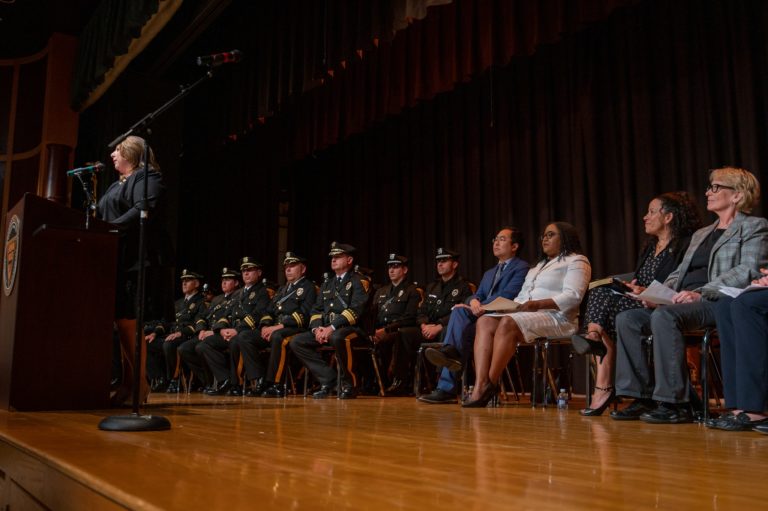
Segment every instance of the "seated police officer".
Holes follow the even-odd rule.
[[[262,265],[247,255],[241,259],[240,264],[243,286],[241,293],[233,301],[231,312],[227,317],[219,319],[213,328],[215,332],[195,348],[204,358],[217,383],[216,387],[207,391],[207,395],[221,395],[225,393],[235,396],[241,396],[243,392],[239,385],[237,372],[241,350],[241,343],[250,343],[260,337],[258,322],[265,312],[270,299],[267,288],[262,281]],[[264,376],[252,373],[245,377],[258,386],[258,379]],[[254,390],[260,393],[263,389]]]
[[[408,259],[404,256],[393,253],[390,253],[386,262],[390,283],[381,287],[376,291],[373,301],[375,321],[375,330],[371,338],[377,346],[392,352],[392,359],[398,356],[396,347],[400,342],[399,328],[415,325],[417,311],[421,297],[416,285],[406,280],[408,272]],[[387,391],[395,393],[403,383],[394,375],[393,382]]]
[[[314,283],[305,277],[306,271],[306,259],[292,252],[286,252],[283,263],[286,282],[277,292],[270,303],[265,314],[260,321],[261,332],[258,342],[242,344],[241,349],[247,373],[252,370],[254,374],[263,374],[264,369],[259,357],[259,350],[269,347],[270,351],[266,372],[265,384],[266,390],[262,393],[263,397],[275,398],[285,396],[285,387],[281,384],[286,365],[288,344],[293,335],[307,331],[311,310],[315,303],[317,294]]]
[[[326,344],[335,347],[337,360],[341,371],[341,390],[338,397],[342,399],[351,399],[356,397],[356,376],[352,369],[351,350],[351,343],[369,343],[365,333],[357,326],[365,310],[368,300],[369,282],[353,271],[353,255],[355,248],[349,245],[332,242],[329,255],[334,276],[324,282],[313,308],[310,320],[310,332],[301,333],[293,337],[290,343],[291,350],[321,384],[321,388],[312,395],[316,400],[328,397],[334,390],[337,383],[336,372],[323,359],[317,348]]]
[[[395,363],[395,382],[400,384],[389,391],[393,394],[410,394],[412,387],[411,382],[417,349],[424,342],[442,342],[448,325],[452,309],[455,305],[463,303],[472,293],[470,285],[458,272],[460,253],[442,247],[437,249],[435,258],[438,278],[427,286],[424,299],[417,313],[417,327],[400,328],[400,343],[396,352],[397,356]]]
[[[195,335],[177,349],[183,363],[187,365],[209,390],[212,390],[213,379],[204,358],[197,348],[202,345],[207,338],[212,336],[226,324],[221,320],[228,320],[236,300],[240,297],[239,282],[239,272],[224,266],[222,271],[221,280],[222,294],[213,298],[209,307],[200,309],[195,320]]]
[[[182,286],[183,297],[179,298],[175,303],[175,320],[171,324],[161,323],[155,326],[153,332],[147,335],[148,367],[148,374],[150,374],[150,360],[154,361],[151,372],[160,371],[162,375],[155,391],[165,391],[171,393],[179,393],[179,381],[176,373],[177,367],[177,351],[179,346],[193,337],[195,333],[194,325],[196,316],[204,305],[204,296],[199,290],[203,276],[195,272],[184,269],[180,277]],[[161,363],[163,367],[155,369],[155,365]]]

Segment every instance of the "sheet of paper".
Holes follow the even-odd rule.
[[[737,288],[733,287],[721,286],[717,291],[728,296],[735,298],[744,292],[757,289],[768,289],[768,288],[764,286],[755,285],[751,285],[745,288]]]
[[[669,305],[673,303],[672,298],[677,292],[659,282],[654,280],[643,292],[637,295],[631,294],[626,294],[640,300],[659,305]]]
[[[497,298],[487,304],[482,306],[486,311],[491,312],[495,312],[499,313],[504,312],[513,312],[521,305],[513,300],[501,297],[497,297]]]

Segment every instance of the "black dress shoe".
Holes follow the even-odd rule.
[[[717,429],[716,424],[721,421],[728,419],[729,420],[734,418],[735,414],[731,411],[727,411],[715,417],[711,417],[704,422],[705,426],[709,428],[713,428]]]
[[[768,425],[768,418],[753,420],[746,413],[742,412],[736,415],[731,414],[717,419],[710,426],[709,422],[706,426],[726,431],[750,431],[759,426]]]
[[[753,427],[753,431],[755,431],[764,434],[768,434],[768,424],[764,423],[759,424]]]
[[[597,356],[601,363],[608,350],[602,341],[596,341],[581,335],[571,335],[572,350],[578,354],[583,355],[588,353]]]
[[[621,410],[615,410],[610,413],[610,417],[615,420],[638,420],[641,415],[654,409],[655,404],[652,400],[646,399],[635,399],[629,406]]]
[[[281,398],[285,397],[286,393],[282,385],[275,384],[266,389],[262,394],[262,397],[269,398]]]
[[[229,396],[240,397],[244,394],[241,386],[237,385],[232,385],[227,392],[228,397]]]
[[[431,404],[455,404],[458,402],[455,394],[444,391],[441,389],[437,389],[431,393],[427,395],[423,395],[418,398],[419,401]]]
[[[454,346],[445,344],[438,349],[430,348],[426,349],[424,354],[428,361],[434,365],[440,367],[445,367],[452,371],[461,371],[462,367],[462,356]]]
[[[214,396],[223,395],[229,391],[232,386],[229,380],[225,380],[217,385],[213,386],[208,389],[204,391],[205,394]]]
[[[678,404],[664,403],[660,403],[658,407],[654,410],[644,413],[639,417],[641,421],[653,424],[674,424],[689,423],[693,422],[693,417],[689,403]]]
[[[485,385],[480,396],[477,400],[471,400],[466,402],[462,404],[462,408],[485,408],[498,391],[498,386],[490,382]]]
[[[320,389],[312,394],[313,399],[325,399],[331,396],[335,389],[335,385],[322,385]]]
[[[168,385],[165,391],[167,393],[178,393],[180,392],[180,388],[179,381],[177,380],[171,380]]]
[[[342,388],[338,396],[339,399],[356,399],[357,395],[357,392],[355,388],[350,386],[345,386],[347,387]]]

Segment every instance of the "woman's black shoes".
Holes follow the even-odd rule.
[[[595,389],[605,392],[610,392],[609,396],[603,403],[603,404],[596,408],[586,408],[579,411],[582,416],[600,416],[615,399],[614,387],[595,387]]]
[[[486,407],[493,397],[497,394],[498,390],[498,385],[490,382],[487,383],[478,399],[473,401],[471,400],[464,403],[462,405],[463,408],[482,408]]]
[[[581,335],[576,334],[571,336],[573,351],[581,355],[589,353],[599,357],[601,362],[604,357],[607,353],[607,349],[605,345],[602,341],[596,341]]]

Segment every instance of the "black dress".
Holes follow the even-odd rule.
[[[115,317],[119,319],[135,319],[135,297],[138,280],[139,238],[139,226],[140,212],[138,207],[143,195],[144,178],[145,174],[144,169],[134,171],[128,178],[114,182],[99,200],[97,207],[97,213],[100,218],[116,226],[120,232],[116,294]],[[165,274],[172,271],[172,249],[169,237],[164,227],[163,208],[165,190],[160,173],[150,169],[148,187],[149,218],[146,225],[147,267],[145,311],[145,318],[160,319],[170,316],[168,310],[173,303],[167,284],[172,276]]]
[[[616,340],[615,317],[621,312],[642,307],[642,303],[637,300],[618,294],[606,286],[595,288],[589,291],[585,319],[585,324],[594,323],[600,325],[611,339]],[[689,236],[675,244],[670,243],[664,250],[657,255],[654,254],[655,248],[653,244],[649,244],[642,252],[634,276],[640,286],[646,287],[656,280],[662,283],[667,277],[679,264],[690,242]]]

